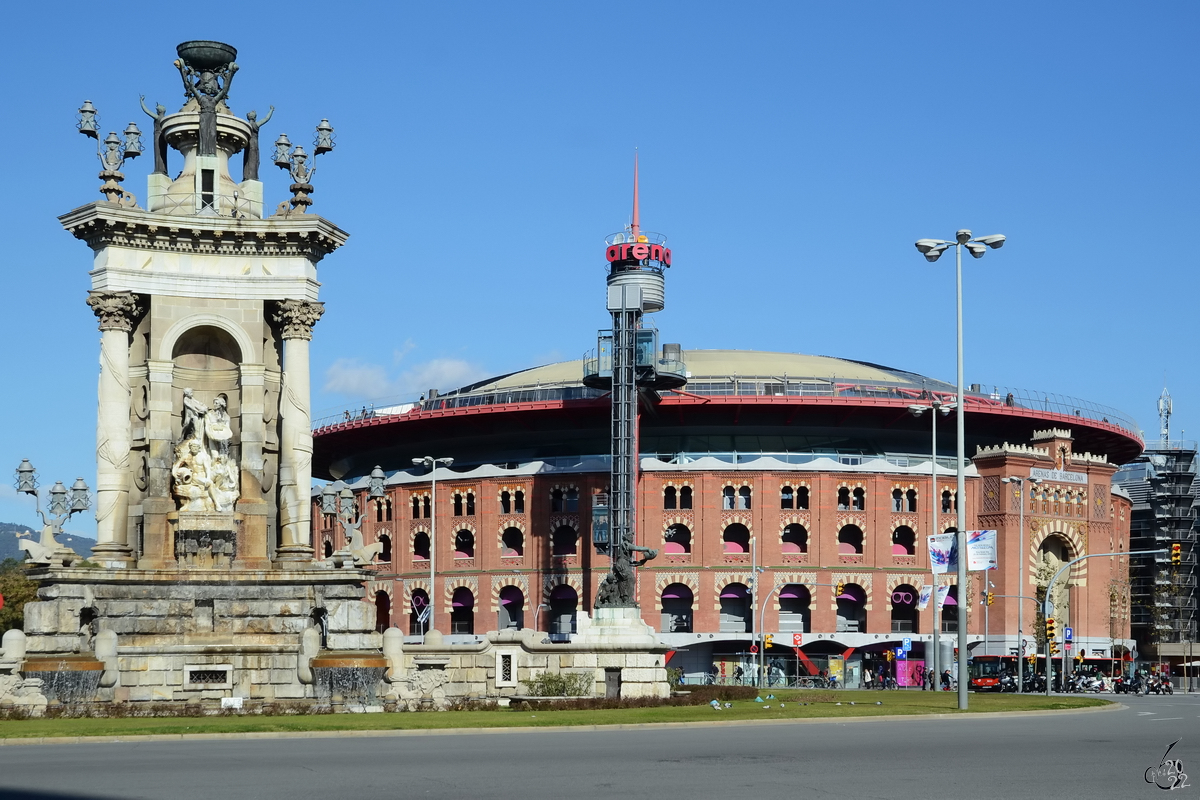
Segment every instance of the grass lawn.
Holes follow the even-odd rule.
[[[776,697],[761,704],[745,700],[732,702],[732,708],[715,711],[707,705],[699,706],[589,710],[505,709],[479,711],[283,716],[246,715],[185,718],[43,719],[0,720],[0,738],[27,738],[222,733],[266,733],[308,731],[352,731],[539,727],[715,721],[861,717],[922,714],[1073,709],[1107,705],[1109,701],[1094,697],[1046,697],[1042,695],[971,695],[969,712],[959,712],[953,692],[893,691],[849,691],[827,692],[775,691]]]

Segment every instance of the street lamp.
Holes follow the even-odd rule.
[[[952,409],[956,408],[956,404],[947,404],[935,396],[929,405],[914,404],[909,406],[909,412],[918,418],[930,410],[935,411],[931,415],[931,489],[929,498],[930,512],[930,535],[938,534],[937,477],[937,418],[939,413],[946,417]],[[934,672],[935,680],[940,676],[939,657],[940,635],[940,610],[938,602],[937,575],[933,573],[933,591],[931,596],[933,601],[932,649],[933,655],[930,661],[930,667]]]
[[[920,239],[914,244],[930,263],[936,262],[945,250],[952,246],[956,249],[957,364],[957,456],[956,533],[959,554],[957,576],[960,598],[966,593],[967,578],[965,501],[965,440],[964,425],[965,415],[962,316],[962,268],[961,253],[964,245],[973,257],[981,259],[987,248],[998,249],[1005,243],[1006,237],[999,234],[973,238],[970,230],[962,229],[956,232],[954,242],[932,239]],[[958,666],[959,670],[958,705],[960,710],[968,709],[968,683],[966,679],[967,646],[968,641],[966,620],[960,620],[958,632]]]
[[[1024,524],[1024,511],[1026,500],[1024,493],[1024,484],[1027,482],[1035,485],[1041,482],[1039,478],[1010,476],[1001,479],[1003,483],[1012,483],[1017,485],[1020,499],[1019,508],[1018,559],[1018,597],[1022,595],[1025,589],[1023,574],[1024,565],[1026,557],[1024,542],[1025,535]],[[1024,669],[1021,660],[1025,658],[1023,632],[1023,604],[1018,602],[1018,693],[1023,692],[1023,673]]]
[[[91,504],[90,489],[81,476],[68,488],[59,480],[48,491],[46,510],[42,510],[36,471],[28,459],[23,459],[15,472],[15,487],[19,493],[33,495],[35,499],[36,509],[45,529],[48,525],[50,537],[43,531],[36,560],[48,560],[59,544],[55,537],[63,533],[62,526],[72,516],[88,509]],[[35,552],[30,550],[31,561],[35,559]]]
[[[452,457],[435,458],[431,456],[412,458],[412,463],[417,466],[422,466],[430,471],[431,485],[430,513],[431,525],[429,548],[430,574],[429,605],[429,617],[427,629],[432,629],[434,622],[435,574],[436,565],[435,561],[436,513],[436,469],[439,464],[449,467],[454,461]]]

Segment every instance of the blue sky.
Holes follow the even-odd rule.
[[[320,412],[582,355],[605,324],[603,237],[629,220],[631,153],[641,152],[643,226],[667,234],[674,253],[665,311],[655,316],[664,339],[686,347],[797,351],[867,360],[954,380],[953,260],[928,265],[912,246],[918,237],[951,238],[958,227],[1009,236],[1007,246],[965,266],[966,380],[1073,395],[1123,409],[1156,438],[1155,402],[1165,380],[1177,402],[1172,432],[1200,438],[1200,382],[1196,360],[1197,78],[1195,46],[1200,8],[1196,3],[402,3],[213,5],[225,22],[194,23],[196,5],[160,5],[108,16],[94,4],[23,4],[8,13],[10,64],[21,65],[1,89],[8,114],[6,283],[0,471],[30,457],[46,483],[83,476],[93,483],[98,332],[85,304],[91,253],[59,227],[55,216],[99,198],[92,144],[74,131],[74,111],[86,97],[99,107],[104,130],[149,122],[137,107],[140,93],[175,110],[182,102],[173,46],[186,39],[214,37],[240,49],[231,103],[237,113],[277,107],[262,135],[307,144],[322,116],[337,128],[338,149],[319,160],[314,209],[351,233],[350,242],[320,266],[327,312],[312,341],[314,408]],[[33,523],[31,504],[0,488],[0,520]],[[127,167],[127,188],[143,197],[149,157]],[[286,199],[286,176],[266,166],[268,202]],[[70,529],[92,536],[94,521],[76,518]]]

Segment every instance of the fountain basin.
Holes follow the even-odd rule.
[[[76,655],[65,655],[63,656],[39,656],[27,657],[24,661],[20,671],[27,674],[31,672],[60,672],[103,671],[105,667],[104,663],[90,656]]]
[[[221,42],[202,40],[195,40],[182,43],[177,46],[177,53],[190,66],[196,69],[216,69],[220,68],[236,59],[237,50],[230,45]]]
[[[387,659],[381,654],[369,652],[351,652],[333,653],[327,652],[313,657],[311,663],[312,669],[329,668],[379,668],[386,669],[388,665]]]

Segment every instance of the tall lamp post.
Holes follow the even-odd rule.
[[[1025,589],[1023,574],[1024,564],[1027,556],[1025,549],[1024,509],[1026,504],[1026,499],[1024,493],[1024,486],[1026,482],[1036,485],[1041,479],[1029,477],[1008,476],[1001,479],[1003,483],[1009,483],[1016,484],[1018,488],[1019,504],[1018,561],[1018,598],[1022,595]],[[1022,662],[1025,657],[1023,631],[1023,604],[1018,602],[1018,693],[1023,692],[1023,677],[1024,667]]]
[[[952,246],[956,249],[957,366],[957,437],[956,536],[958,547],[958,565],[957,576],[960,607],[969,608],[961,601],[966,592],[967,576],[965,501],[965,444],[964,423],[965,417],[962,316],[962,250],[964,245],[973,257],[981,258],[989,247],[995,249],[1001,247],[1007,238],[1003,234],[973,238],[970,230],[962,229],[956,232],[954,242],[931,239],[920,239],[914,244],[930,263],[936,262],[945,250]],[[968,709],[967,652],[967,620],[960,620],[958,628],[958,706],[960,710]]]
[[[908,406],[910,413],[917,417],[922,416],[925,411],[932,410],[931,419],[931,488],[929,497],[930,513],[930,535],[938,534],[937,475],[937,418],[939,414],[946,416],[957,405],[945,403],[934,396],[929,406],[916,404]],[[936,681],[940,676],[939,657],[940,635],[940,613],[937,588],[937,575],[933,573],[933,590],[931,597],[933,604],[932,646],[933,656],[929,659]]]
[[[434,621],[435,583],[436,565],[435,561],[436,519],[436,469],[439,464],[448,467],[453,464],[454,459],[450,457],[436,458],[428,456],[411,459],[414,465],[423,466],[430,471],[431,485],[430,515],[431,523],[429,550],[430,572],[430,584],[428,605],[429,611],[428,630],[433,628]]]

